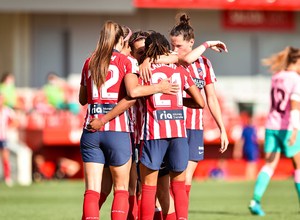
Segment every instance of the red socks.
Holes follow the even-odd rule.
[[[157,186],[150,186],[143,184],[142,187],[142,196],[141,201],[140,216],[140,220],[153,220],[154,216],[155,205],[156,187]]]
[[[189,199],[190,194],[191,186],[191,185],[185,185],[186,189],[186,192]]]
[[[177,219],[181,219],[183,220],[188,218],[188,199],[186,191],[185,182],[183,181],[171,181],[171,186],[174,197],[174,201],[175,205],[176,215]]]
[[[174,213],[167,214],[163,216],[163,219],[166,220],[177,220],[175,211]]]
[[[189,199],[190,195],[191,185],[185,185],[186,189],[187,196],[188,200],[188,208],[189,206]]]
[[[83,213],[82,220],[92,219],[95,220],[99,219],[99,201],[100,195],[98,192],[91,190],[86,190],[84,195],[83,208]]]
[[[138,218],[138,210],[137,197],[134,195],[130,195],[129,198],[129,210],[127,220],[137,220]]]
[[[111,215],[111,219],[114,220],[126,220],[127,218],[129,207],[129,192],[125,190],[116,190],[114,193],[114,197],[112,205]]]
[[[5,180],[11,179],[10,178],[10,165],[8,160],[3,160],[3,169],[4,173],[3,173]]]
[[[100,193],[99,206],[99,211],[106,200],[108,196],[108,195],[102,192]]]
[[[138,213],[138,219],[140,220],[141,218],[141,210],[140,212],[141,208],[141,193],[138,193],[137,198]]]

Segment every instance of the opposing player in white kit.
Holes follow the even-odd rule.
[[[268,66],[273,73],[271,84],[271,105],[266,124],[264,151],[265,151],[265,164],[261,169],[259,173],[255,184],[253,196],[249,206],[249,209],[252,214],[260,216],[264,216],[265,214],[260,204],[262,198],[266,190],[270,180],[279,162],[281,153],[285,153],[285,156],[292,159],[295,171],[294,176],[295,186],[300,203],[300,133],[299,135],[300,111],[300,49],[291,47],[287,47],[286,49],[264,60],[263,63]]]

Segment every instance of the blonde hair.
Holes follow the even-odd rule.
[[[274,73],[276,73],[283,70],[287,70],[290,64],[296,63],[297,61],[300,57],[300,50],[297,48],[293,48],[295,47],[288,46],[283,50],[277,53],[272,55],[268,58],[262,59],[262,64],[266,66],[269,66],[270,71]]]
[[[108,21],[104,23],[100,32],[100,37],[97,44],[96,48],[92,54],[90,60],[89,65],[89,69],[91,72],[91,76],[93,81],[97,87],[98,88],[100,88],[103,83],[105,82],[112,54],[114,46],[116,45],[121,37],[123,37],[123,33],[122,29],[120,25],[112,21]]]

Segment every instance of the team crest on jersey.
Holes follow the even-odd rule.
[[[195,84],[199,89],[203,89],[205,85],[205,81],[202,79],[197,78],[193,78],[193,80]]]
[[[90,107],[90,115],[100,114],[104,114],[108,113],[111,109],[115,107],[116,104],[91,104]]]
[[[184,115],[183,110],[158,110],[154,113],[156,114],[156,119],[159,120],[184,120]]]
[[[197,68],[197,71],[200,76],[204,75],[203,74],[203,71],[201,67]]]

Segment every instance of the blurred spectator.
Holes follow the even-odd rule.
[[[80,163],[74,160],[68,159],[70,158],[60,157],[57,162],[57,165],[56,178],[61,179],[71,177],[75,175],[80,169]]]
[[[245,111],[240,114],[242,122],[243,127],[241,137],[235,143],[233,151],[233,158],[236,159],[242,159],[242,158],[246,160],[246,167],[245,176],[247,180],[251,180],[255,179],[256,175],[257,167],[257,163],[259,156],[259,148],[256,129],[252,123],[252,119],[251,114]]]
[[[225,178],[226,162],[225,160],[221,159],[220,159],[216,162],[216,166],[210,170],[209,175],[210,178],[216,180],[221,180]]]
[[[12,186],[11,172],[10,159],[10,152],[7,145],[7,131],[9,126],[12,125],[16,125],[16,119],[15,112],[10,108],[4,104],[5,102],[5,97],[0,91],[0,150],[2,162],[4,178],[5,182],[8,186]]]
[[[47,180],[55,178],[56,179],[61,179],[68,178],[73,176],[80,170],[80,166],[79,162],[63,157],[58,158],[57,162],[50,161],[46,160],[44,156],[40,154],[38,154],[34,156],[33,163],[33,179],[35,182],[39,182],[43,180]]]
[[[15,86],[15,78],[13,74],[9,72],[6,72],[2,74],[0,81],[0,91],[4,98],[4,103],[5,105],[10,107],[11,108],[17,108],[17,94]]]
[[[66,95],[67,87],[67,83],[55,73],[54,72],[50,72],[47,77],[47,83],[43,86],[43,90],[46,98],[49,104],[53,106],[55,108],[59,110],[66,110],[67,108],[67,102]]]
[[[52,179],[55,173],[56,167],[55,163],[51,161],[46,161],[46,160],[43,155],[38,154],[34,156],[33,161],[33,179],[35,182],[39,182],[45,179]]]
[[[42,91],[38,91],[33,98],[32,107],[32,112],[40,113],[40,114],[44,115],[53,114],[55,111],[55,107],[49,103],[45,95]]]
[[[74,91],[71,87],[63,78],[59,77],[56,73],[52,72],[50,72],[47,77],[47,82],[43,87],[43,91],[45,96],[48,103],[58,110],[68,110],[75,114],[78,114],[80,110],[78,102],[74,100],[74,97],[77,97],[78,94],[74,95]]]

